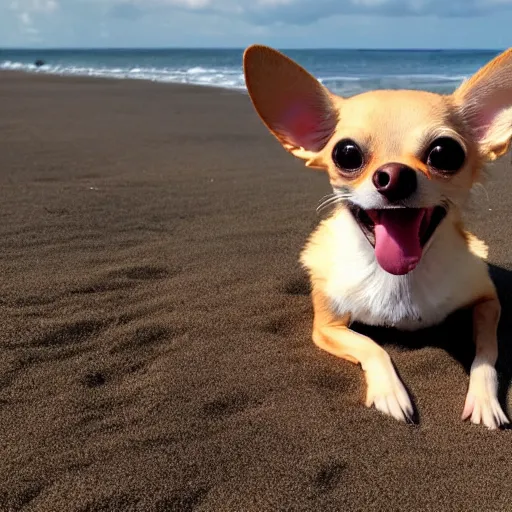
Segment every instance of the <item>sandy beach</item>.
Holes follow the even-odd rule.
[[[419,410],[418,426],[403,425],[363,406],[364,382],[360,368],[320,352],[311,341],[312,310],[307,281],[298,264],[299,251],[319,219],[314,209],[330,188],[325,174],[310,170],[282,150],[256,116],[245,94],[226,90],[135,81],[56,77],[2,72],[0,76],[0,490],[0,511],[83,512],[108,511],[384,511],[509,511],[512,492],[512,431],[491,432],[460,420],[468,381],[467,370],[473,354],[470,317],[462,311],[437,329],[406,335],[377,329],[372,334],[387,347]],[[510,156],[494,168],[495,177],[478,196],[477,207],[467,215],[469,227],[490,245],[490,263],[504,306],[500,332],[501,399],[512,413],[507,393],[512,374],[512,245]]]

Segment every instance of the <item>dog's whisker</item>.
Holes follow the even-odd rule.
[[[319,203],[323,203],[323,202],[332,198],[333,197],[335,197],[335,194],[331,193],[324,196],[320,199]]]
[[[350,199],[351,195],[349,194],[333,194],[323,199],[317,208],[317,212],[319,213],[325,210],[326,208],[340,204]]]
[[[477,182],[473,187],[473,191],[475,196],[481,189],[484,192],[488,203],[490,199],[489,196],[489,194],[487,189],[483,183]]]
[[[449,198],[445,196],[444,195],[441,199],[441,206],[445,208],[447,210],[453,207],[456,207],[456,205],[454,201],[453,201]]]
[[[320,209],[323,205],[332,200],[336,197],[336,194],[329,194],[325,196],[319,201],[318,209],[319,207]]]
[[[349,195],[335,194],[330,194],[322,199],[318,207],[320,209],[332,203],[347,199]]]

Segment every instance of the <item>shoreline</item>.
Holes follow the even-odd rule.
[[[154,80],[147,78],[136,78],[108,76],[94,76],[83,74],[74,74],[56,73],[41,71],[0,69],[0,76],[18,75],[32,77],[50,77],[61,78],[65,80],[69,79],[99,81],[124,82],[139,82],[149,84],[156,84],[163,86],[194,88],[216,90],[220,92],[229,92],[238,93],[247,96],[247,89],[224,87],[217,85],[200,84],[176,82],[160,80]]]

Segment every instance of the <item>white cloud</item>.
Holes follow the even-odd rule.
[[[61,9],[72,10],[76,7],[109,14],[115,18],[135,19],[156,12],[163,16],[169,16],[179,11],[230,16],[258,25],[285,24],[307,24],[334,16],[349,16],[353,15],[374,16],[431,16],[440,18],[451,17],[467,17],[484,14],[489,14],[512,8],[512,0],[291,0],[11,0],[10,5],[12,10],[21,13],[53,15]]]
[[[211,6],[213,0],[149,0],[146,2],[141,2],[145,4],[152,3],[163,5],[183,7],[193,9],[199,9]]]
[[[41,44],[74,46],[107,45],[137,46],[137,45],[176,46],[191,45],[242,46],[257,39],[262,42],[308,46],[328,45],[401,46],[415,47],[418,43],[431,47],[443,46],[447,40],[454,46],[469,46],[492,45],[500,47],[510,44],[509,28],[496,29],[496,24],[505,27],[505,20],[512,20],[512,0],[0,0],[0,45],[27,46],[38,37]],[[444,37],[440,32],[440,26],[447,27],[451,35]],[[486,23],[485,15],[493,16],[493,20]],[[422,17],[438,18],[428,20]]]
[[[11,9],[16,11],[33,12],[52,12],[58,9],[59,4],[57,0],[13,0],[10,5]]]
[[[22,24],[26,26],[30,26],[32,24],[32,20],[30,14],[27,12],[22,12],[19,16],[19,18]]]
[[[404,16],[465,17],[492,13],[512,7],[512,0],[351,0],[100,0],[111,4],[137,7],[142,13],[157,9],[176,9],[235,16],[256,24],[282,23],[287,24],[308,24],[324,18],[335,16],[366,15],[391,16]]]
[[[256,3],[262,6],[275,6],[286,5],[290,5],[294,3],[294,0],[258,0]]]
[[[36,22],[40,16],[48,16],[58,10],[59,5],[57,0],[12,0],[9,5],[9,9],[14,15],[18,22],[20,32],[24,39],[32,43],[37,43],[41,41],[39,29]]]

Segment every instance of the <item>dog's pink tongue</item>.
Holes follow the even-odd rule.
[[[400,209],[381,210],[376,214],[372,215],[375,225],[375,254],[379,264],[386,272],[396,275],[406,274],[414,269],[420,261],[422,254],[422,249],[420,241],[420,231],[425,210],[404,208]]]

